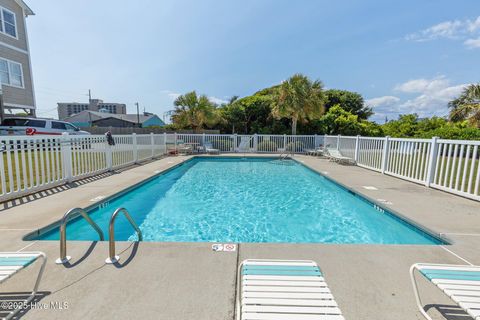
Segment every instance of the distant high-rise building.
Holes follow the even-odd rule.
[[[116,103],[106,103],[99,99],[90,99],[89,103],[67,102],[57,103],[58,116],[60,120],[64,120],[66,118],[79,113],[86,110],[98,112],[103,112],[113,114],[126,114],[126,104]]]

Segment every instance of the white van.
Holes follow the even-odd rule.
[[[0,127],[0,135],[60,135],[65,132],[72,135],[89,135],[90,133],[81,130],[70,123],[57,120],[36,118],[16,117],[4,119]]]

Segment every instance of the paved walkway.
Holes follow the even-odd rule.
[[[386,319],[399,320],[422,319],[416,309],[408,274],[409,266],[415,262],[448,263],[480,263],[480,203],[472,201],[357,167],[337,165],[321,159],[298,155],[297,160],[372,199],[383,199],[390,203],[388,207],[411,220],[427,227],[434,232],[446,234],[454,243],[447,246],[294,244],[240,244],[236,252],[213,253],[209,243],[117,243],[117,250],[122,255],[121,266],[104,265],[104,261],[108,254],[108,243],[68,242],[68,252],[73,258],[69,266],[59,266],[54,263],[59,254],[58,242],[44,241],[29,242],[21,240],[24,235],[57,220],[70,208],[75,206],[84,207],[94,204],[91,199],[100,196],[108,196],[187,159],[183,157],[166,158],[119,173],[24,204],[0,211],[0,251],[43,250],[49,258],[45,275],[40,288],[45,296],[38,302],[49,307],[44,310],[36,308],[27,312],[22,319],[124,319],[128,318],[149,319],[234,319],[235,281],[238,261],[248,258],[314,259],[323,270],[335,297],[347,320],[363,320]],[[434,319],[459,319],[453,304],[434,287],[420,280],[425,304],[431,304],[431,313]],[[33,284],[34,272],[26,271],[2,285],[1,292],[28,291]],[[53,309],[49,302],[68,302],[68,307],[61,310]],[[374,186],[379,190],[367,190],[363,186]]]

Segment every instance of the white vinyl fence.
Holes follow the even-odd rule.
[[[205,145],[210,145],[224,153],[232,152],[281,153],[295,153],[300,154],[321,147],[338,149],[342,154],[355,160],[358,166],[473,199],[480,201],[480,141],[445,140],[436,138],[428,139],[405,139],[385,137],[377,137],[313,135],[268,135],[258,134],[248,135],[226,134],[162,134],[114,135],[116,146],[108,146],[104,135],[78,136],[30,136],[0,137],[1,156],[0,163],[0,201],[3,201],[97,174],[112,170],[167,154],[175,155],[187,144],[194,152],[203,150]]]
[[[325,136],[325,145],[329,148],[336,148],[345,156],[355,159],[357,165],[369,169],[434,188],[480,201],[480,141],[450,140],[439,139],[435,137],[431,139],[408,139],[384,137],[380,138],[363,137]]]
[[[211,144],[213,148],[223,152],[246,152],[269,153],[281,153],[285,152],[304,153],[309,149],[314,149],[323,145],[324,135],[264,135],[258,134],[248,135],[226,134],[169,134],[169,139],[168,148],[170,150],[181,144],[191,144],[195,146],[201,147],[206,143]],[[245,148],[242,148],[242,141],[244,141]]]
[[[0,201],[3,201],[46,189],[73,181],[119,168],[138,162],[166,154],[166,134],[157,134],[139,135],[138,134],[114,136],[115,146],[109,146],[104,135],[76,136],[72,135],[52,136],[24,136],[0,137]]]

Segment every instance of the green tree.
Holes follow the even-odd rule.
[[[319,121],[322,132],[327,134],[336,135],[338,134],[351,136],[353,135],[376,136],[381,136],[383,133],[381,127],[375,123],[360,119],[359,116],[345,110],[340,105],[336,105],[331,107]]]
[[[456,99],[450,102],[449,105],[451,109],[449,117],[451,121],[462,121],[466,120],[470,122],[475,127],[480,128],[480,83],[476,84],[472,84],[465,88],[461,95]]]
[[[324,103],[323,86],[320,81],[312,81],[306,76],[300,74],[296,74],[282,83],[278,89],[274,102],[272,110],[272,114],[278,119],[283,118],[287,118],[291,120],[292,124],[292,134],[295,135],[297,127],[297,122],[304,122],[313,119],[318,119],[324,112]]]
[[[349,112],[355,115],[358,115],[359,119],[368,119],[374,113],[372,109],[365,105],[363,97],[359,93],[344,90],[330,89],[325,91],[325,108],[327,111],[332,107],[338,105],[344,110]]]
[[[418,118],[418,114],[408,114],[404,115],[400,115],[398,120],[390,121],[381,126],[385,134],[392,137],[414,137],[417,131]]]
[[[222,121],[219,113],[216,109],[216,105],[210,101],[206,95],[198,96],[195,91],[193,91],[182,95],[181,95],[174,101],[175,109],[174,113],[172,116],[172,121],[175,126],[180,129],[192,129],[195,131],[207,127],[211,127]]]

